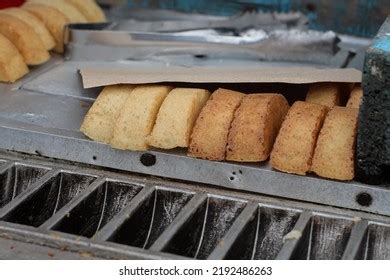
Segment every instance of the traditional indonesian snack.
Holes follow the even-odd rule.
[[[355,85],[350,95],[350,97],[347,103],[346,107],[355,108],[359,109],[360,106],[362,101],[363,96],[363,92],[361,86],[362,85]]]
[[[122,107],[119,117],[115,124],[113,135],[111,142],[112,147],[124,150],[140,151],[148,149],[147,138],[150,134],[156,121],[157,114],[162,103],[172,88],[168,86],[151,85],[149,86],[137,86],[133,91]]]
[[[234,116],[234,113],[240,104],[245,94],[238,92],[225,89],[219,89],[213,93],[202,110],[195,124],[191,137],[188,155],[194,157],[202,158],[212,160],[224,160],[225,158],[229,129]]]
[[[109,143],[112,137],[115,124],[117,121],[122,108],[133,90],[134,86],[130,85],[116,85],[105,87],[96,100],[88,112],[84,120],[80,129],[82,132],[90,138],[98,142]]]
[[[306,97],[306,102],[318,104],[326,106],[330,108],[341,105],[343,100],[343,85],[336,83],[319,83],[311,85]]]
[[[357,129],[358,117],[358,111],[356,108],[334,107],[328,114],[319,135],[313,158],[311,170],[318,175],[323,177],[340,180],[352,180],[354,177],[355,151]]]
[[[24,9],[33,14],[41,20],[45,25],[55,39],[56,45],[54,50],[59,53],[63,53],[64,49],[64,29],[65,25],[69,23],[69,21],[66,16],[57,10],[48,6],[40,4],[33,4],[28,3],[23,6],[23,10]]]
[[[4,13],[16,17],[23,22],[28,25],[38,34],[44,45],[47,50],[52,50],[55,46],[55,41],[53,37],[48,30],[45,25],[41,20],[31,13],[25,10],[18,8],[10,8],[8,9],[0,10],[0,13]]]
[[[66,0],[66,2],[71,4],[77,8],[84,16],[88,21],[93,23],[96,22],[105,22],[106,18],[104,13],[100,7],[98,6],[94,0]]]
[[[240,105],[236,111],[234,117],[228,136],[228,142],[226,155],[226,159],[231,161],[248,162],[256,162],[268,160],[270,154],[276,137],[289,108],[288,102],[283,95],[277,94],[251,94],[244,97]]]
[[[57,10],[66,16],[70,23],[87,23],[87,19],[86,18],[76,7],[69,3],[68,3],[64,0],[28,0],[28,3],[32,3],[36,4],[36,3],[48,6],[53,8]]]
[[[190,135],[192,131],[195,121],[210,95],[209,91],[203,89],[185,88],[176,88],[169,93],[162,104],[157,116],[157,119],[152,132],[147,141],[150,146],[165,149],[170,149],[178,147],[188,147]]]
[[[13,82],[28,73],[28,67],[24,61],[23,57],[19,52],[17,48],[4,36],[0,34],[0,82]]]
[[[271,154],[271,165],[275,169],[289,173],[304,175],[310,170],[314,150],[318,135],[328,110],[327,106],[305,102],[297,101],[293,105],[288,112],[277,137]]]
[[[43,63],[50,59],[50,54],[46,49],[42,41],[38,35],[30,26],[26,24],[22,21],[15,17],[7,14],[0,14],[0,33],[9,39],[16,47],[22,55],[26,64],[31,65],[38,65]]]

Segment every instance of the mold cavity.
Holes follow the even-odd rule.
[[[188,193],[180,192],[176,192],[168,190],[157,189],[152,195],[148,197],[130,218],[124,222],[114,234],[108,240],[112,242],[148,249],[157,239],[162,232],[169,226],[193,195]]]
[[[200,207],[197,210],[194,214],[173,237],[169,243],[162,251],[198,259],[206,259],[215,247],[221,240],[246,205],[246,203],[242,201],[238,201],[213,197],[209,197],[207,201]]]
[[[55,226],[52,229],[63,232],[87,237],[91,237],[100,229],[110,221],[113,217],[124,209],[138,193],[143,188],[140,186],[126,183],[111,181],[107,181],[106,183],[101,185],[79,204]]]
[[[16,164],[2,173],[0,173],[0,207],[4,206],[27,189],[44,175],[50,169],[19,164]]]
[[[257,212],[251,221],[246,226],[233,244],[226,257],[226,259],[252,259],[271,260],[275,259],[283,245],[283,237],[292,230],[299,216],[299,213],[287,210],[269,208],[267,207],[261,208],[259,207]]]
[[[96,179],[95,177],[91,176],[62,172],[45,183],[32,195],[27,198],[7,215],[5,221],[37,227],[38,227],[51,217],[59,210],[72,200],[78,195]]]

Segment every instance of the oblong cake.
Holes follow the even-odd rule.
[[[225,89],[217,89],[211,96],[201,111],[197,119],[191,136],[188,154],[189,156],[212,160],[224,160],[226,155],[226,148],[230,126],[234,116],[234,113],[240,104],[245,94],[238,92]]]
[[[113,129],[116,122],[117,121],[122,108],[125,102],[130,95],[134,87],[133,85],[114,85],[112,86],[106,86],[99,95],[92,106],[89,110],[84,119],[80,129],[86,136],[98,142],[109,143],[113,134]]]
[[[9,39],[16,47],[22,55],[26,64],[31,65],[38,65],[44,63],[50,59],[50,54],[46,49],[42,41],[38,35],[30,26],[26,24],[22,21],[15,17],[7,14],[1,14],[0,19],[0,33]]]
[[[349,99],[347,103],[346,107],[355,108],[359,109],[362,101],[363,96],[363,92],[361,86],[362,85],[355,85],[355,86],[351,92]]]
[[[88,21],[93,23],[96,22],[105,22],[106,18],[104,13],[94,0],[65,0],[69,3],[76,7],[85,17]]]
[[[271,154],[270,161],[273,168],[284,172],[305,175],[310,169],[314,150],[318,135],[328,110],[328,107],[321,105],[305,102],[297,101],[293,105],[288,112],[277,137]]]
[[[39,36],[47,50],[52,50],[55,46],[55,41],[49,30],[47,29],[45,25],[41,20],[31,13],[25,10],[18,8],[7,8],[9,9],[0,10],[1,13],[5,13],[18,18],[20,20],[34,29],[34,30]]]
[[[23,57],[19,52],[17,48],[4,36],[0,34],[0,82],[13,82],[17,80],[29,72],[28,67],[24,61]]]
[[[317,83],[311,85],[307,94],[306,98],[306,102],[318,104],[326,106],[330,108],[342,105],[343,98],[343,85],[336,83]]]
[[[234,117],[228,136],[228,141],[226,159],[231,161],[248,162],[257,162],[267,160],[270,154],[276,137],[289,108],[287,100],[280,94],[251,94],[244,97],[240,105],[236,111]]]
[[[22,8],[33,14],[37,17],[43,22],[54,38],[56,43],[54,50],[59,53],[63,53],[64,49],[64,28],[69,22],[68,18],[62,13],[56,9],[53,8],[46,5],[32,3],[28,2]]]
[[[334,107],[328,114],[319,135],[313,158],[311,170],[318,175],[323,177],[340,180],[351,180],[354,178],[355,160],[355,151],[358,117],[358,109],[354,108],[338,107]]]
[[[178,147],[188,147],[190,135],[192,131],[195,121],[210,95],[209,91],[204,89],[186,88],[175,88],[166,97],[159,110],[155,124],[152,132],[148,138],[148,144],[151,146],[164,149],[172,149]]]
[[[110,142],[112,147],[123,150],[142,151],[148,149],[147,138],[150,134],[155,123],[157,114],[162,103],[172,88],[168,86],[151,85],[149,86],[137,86],[124,104],[115,125],[112,138]]]
[[[86,23],[88,22],[86,18],[77,8],[63,0],[28,0],[28,3],[36,3],[49,6],[57,10],[66,16],[70,23]]]

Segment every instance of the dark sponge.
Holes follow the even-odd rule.
[[[362,85],[364,91],[362,104],[359,116],[359,123],[357,143],[357,173],[358,179],[364,182],[372,184],[379,184],[389,182],[390,176],[390,75],[390,17],[388,17],[366,54]]]

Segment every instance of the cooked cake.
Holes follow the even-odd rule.
[[[0,82],[13,82],[25,75],[29,71],[27,66],[24,61],[23,57],[19,52],[17,48],[7,38],[0,34]]]
[[[248,162],[257,162],[267,160],[269,156],[281,125],[289,108],[287,100],[281,94],[251,94],[244,97],[240,105],[236,111],[234,117],[229,133],[226,159],[231,161]]]
[[[238,92],[225,89],[217,89],[211,96],[201,111],[196,121],[190,140],[188,155],[194,157],[212,160],[218,160],[220,161],[225,159],[229,130],[236,110],[245,94]]]
[[[328,110],[327,106],[305,102],[297,101],[293,105],[288,112],[277,137],[271,154],[271,159],[270,161],[273,168],[284,172],[305,175],[310,169],[315,146],[318,135]]]
[[[80,130],[90,138],[98,142],[109,143],[112,137],[115,124],[117,121],[122,108],[125,102],[132,92],[134,85],[115,85],[105,87],[89,110],[82,123]]]
[[[356,108],[334,107],[328,114],[319,135],[313,158],[311,170],[320,176],[333,179],[342,180],[351,180],[354,178],[355,160],[355,150],[357,129],[358,117],[358,111]]]
[[[39,36],[31,27],[20,20],[16,17],[6,14],[2,13],[0,17],[0,33],[9,39],[16,47],[22,55],[26,64],[31,65],[38,65],[44,63],[50,59],[50,55]]]
[[[172,88],[168,86],[152,85],[145,86],[143,85],[135,88],[124,103],[114,127],[113,136],[110,143],[115,148],[124,150],[141,151],[148,149],[147,138],[150,134],[156,121],[157,114],[163,101]]]
[[[209,91],[203,89],[187,88],[174,88],[168,95],[162,104],[157,116],[156,122],[152,132],[148,139],[148,144],[151,146],[164,149],[172,149],[178,147],[188,147],[190,135],[192,131],[195,121],[210,95]]]

